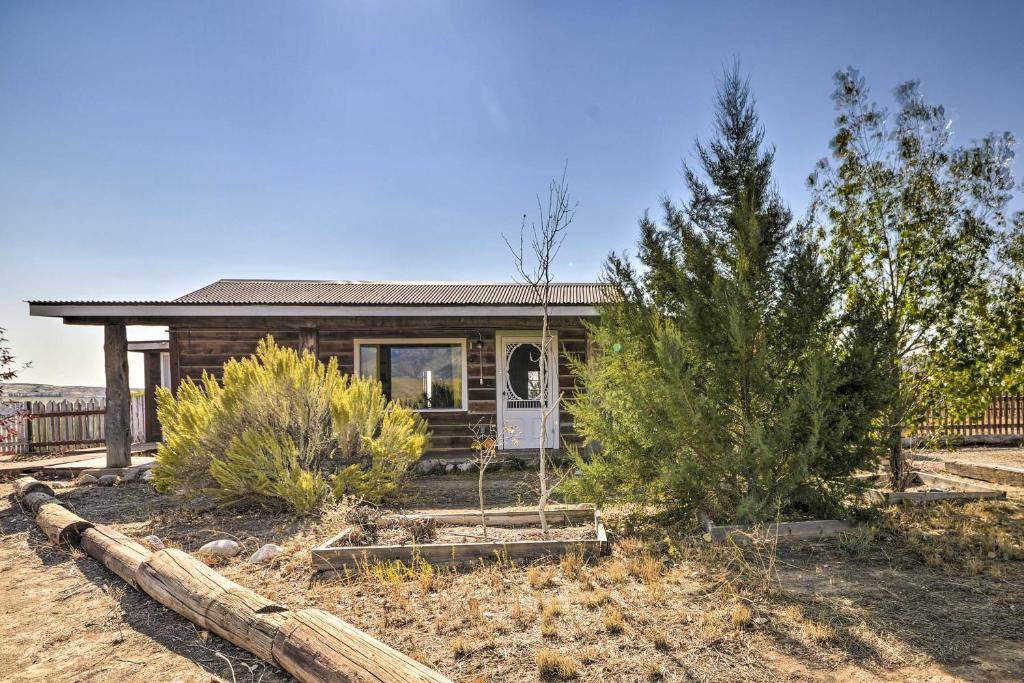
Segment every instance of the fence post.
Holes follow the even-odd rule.
[[[26,453],[32,453],[33,430],[31,416],[32,403],[27,401],[24,404],[24,415],[22,419],[24,427],[24,432],[26,445],[25,450]]]

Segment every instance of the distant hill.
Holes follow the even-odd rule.
[[[41,400],[75,400],[105,397],[105,387],[75,386],[65,386],[45,384],[19,383],[4,383],[4,397],[8,400],[36,401]]]

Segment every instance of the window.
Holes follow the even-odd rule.
[[[465,340],[355,340],[356,370],[361,377],[379,379],[386,396],[416,410],[465,410]]]

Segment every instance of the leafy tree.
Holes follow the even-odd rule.
[[[677,511],[704,508],[717,515],[752,522],[773,517],[780,507],[832,511],[848,491],[847,475],[873,457],[869,431],[874,387],[859,372],[874,361],[871,345],[861,343],[876,321],[864,314],[842,338],[831,315],[834,291],[813,236],[794,223],[772,180],[774,150],[767,148],[748,85],[734,68],[720,86],[716,109],[716,137],[695,147],[699,168],[684,169],[690,199],[682,208],[665,199],[663,226],[644,216],[640,222],[639,269],[614,253],[607,263],[607,278],[618,289],[618,302],[603,308],[601,322],[591,329],[597,353],[588,363],[576,363],[575,370],[588,391],[570,405],[579,432],[596,453],[576,463],[583,475],[572,482],[575,494],[661,504]]]
[[[910,472],[901,436],[923,420],[931,408],[944,407],[956,415],[978,410],[1000,383],[1000,349],[1007,349],[1005,334],[997,326],[1011,316],[1015,302],[994,297],[999,285],[995,254],[1011,223],[1005,211],[1014,185],[1009,166],[1014,142],[1010,133],[992,134],[966,147],[953,146],[951,123],[942,106],[927,103],[916,81],[905,82],[893,90],[898,110],[893,115],[872,101],[865,80],[852,68],[836,73],[833,99],[839,114],[831,143],[834,165],[823,159],[809,181],[816,197],[811,211],[827,227],[828,257],[842,287],[843,306],[872,310],[882,323],[884,353],[877,368],[888,388],[881,424],[887,446],[894,489],[903,490]],[[1013,276],[1004,281],[1005,295],[1013,293]]]

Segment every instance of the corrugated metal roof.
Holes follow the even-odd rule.
[[[219,304],[328,304],[351,305],[536,305],[539,300],[529,285],[517,283],[402,282],[384,281],[244,280],[224,279],[176,299],[174,303]],[[551,283],[549,302],[554,305],[596,305],[609,300],[612,288],[602,283]]]
[[[175,305],[185,304],[206,305],[333,305],[369,306],[492,305],[537,305],[538,301],[531,287],[521,283],[407,282],[393,281],[283,280],[253,279],[222,279],[170,301],[145,300],[125,301],[97,300],[81,301],[29,301],[36,305]],[[592,306],[611,301],[614,290],[606,284],[590,282],[559,282],[551,284],[549,301],[551,305]]]

